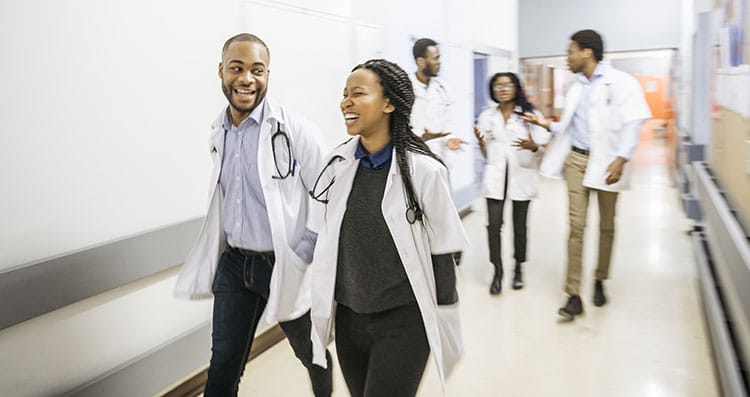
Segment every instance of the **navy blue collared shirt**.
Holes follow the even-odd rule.
[[[392,158],[393,144],[392,139],[386,146],[377,152],[372,154],[368,153],[362,145],[361,141],[358,143],[355,154],[356,159],[360,160],[360,164],[369,169],[381,169],[390,164]]]

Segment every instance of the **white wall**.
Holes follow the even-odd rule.
[[[521,58],[565,55],[571,34],[582,29],[594,29],[604,36],[605,52],[669,48],[677,48],[681,42],[680,27],[681,0],[628,0],[601,0],[597,1],[583,0],[522,0],[519,4],[519,41]]]
[[[696,16],[698,13],[711,11],[713,8],[713,0],[681,0],[681,37],[679,49],[679,63],[676,92],[677,96],[677,107],[680,111],[677,114],[678,126],[690,131],[692,122],[691,118],[693,114],[692,108],[694,76],[693,69],[695,60],[694,55],[694,42],[696,30]]]
[[[237,0],[211,2],[176,0],[119,2],[87,0],[69,1],[42,0],[27,2],[18,0],[0,2],[0,87],[0,214],[0,270],[199,216],[206,206],[206,183],[209,171],[207,128],[224,102],[216,76],[222,41],[240,29]],[[172,277],[161,274],[0,331],[0,383],[3,395],[24,396],[59,395],[73,387],[106,372],[206,322],[210,315],[210,302],[184,302],[171,299]]]
[[[0,3],[0,52],[5,62],[0,63],[0,180],[0,270],[196,217],[205,212],[208,171],[208,127],[225,103],[216,72],[223,40],[242,30],[259,34],[271,49],[270,95],[319,123],[330,146],[346,138],[338,106],[346,76],[355,64],[376,56],[398,61],[409,73],[415,69],[411,53],[411,38],[430,36],[442,43],[444,62],[443,77],[453,89],[461,137],[471,138],[472,106],[472,50],[478,46],[507,49],[517,58],[516,0],[505,0],[488,5],[480,1],[387,1],[378,4],[349,0],[302,1],[222,0],[209,3],[196,0],[127,1],[15,0]],[[210,302],[181,302],[170,297],[174,274],[167,272],[0,331],[0,384],[4,393],[19,396],[56,395],[115,368],[205,323],[210,317]],[[453,188],[462,187],[464,171],[457,170]]]
[[[238,19],[225,17],[237,13],[237,1],[223,0],[210,5],[200,1],[61,1],[45,0],[26,2],[18,0],[1,2],[0,9],[0,52],[5,62],[0,63],[0,124],[2,131],[0,138],[0,209],[4,217],[0,225],[0,270],[197,216],[205,209],[208,172],[206,129],[223,102],[215,74],[221,40],[239,29]]]

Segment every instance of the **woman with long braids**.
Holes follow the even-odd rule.
[[[311,192],[318,217],[309,225],[318,235],[312,271],[312,332],[314,363],[325,366],[325,347],[335,333],[337,355],[351,396],[415,396],[431,352],[442,381],[451,372],[462,352],[457,306],[455,270],[452,254],[466,248],[468,242],[450,194],[445,166],[411,130],[408,122],[415,96],[408,75],[396,64],[379,59],[368,61],[355,67],[347,80],[340,106],[348,134],[355,136],[337,148],[328,157]]]
[[[486,198],[488,215],[488,237],[490,262],[494,265],[495,271],[490,287],[490,294],[499,294],[502,288],[503,268],[501,249],[501,230],[503,223],[504,201],[512,200],[515,269],[512,285],[513,289],[523,288],[522,265],[526,260],[527,215],[530,201],[537,193],[538,177],[538,161],[541,151],[539,145],[548,143],[550,135],[544,128],[524,122],[520,116],[525,113],[534,111],[533,106],[528,102],[518,77],[511,72],[495,73],[489,84],[490,97],[498,106],[489,108],[481,113],[478,120],[478,126],[474,128],[481,152],[487,160],[483,181],[483,192]]]

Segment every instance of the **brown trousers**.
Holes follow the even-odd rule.
[[[565,292],[570,295],[579,295],[581,282],[583,242],[590,192],[596,193],[599,209],[599,239],[598,262],[595,276],[597,280],[605,280],[609,278],[610,265],[615,226],[614,222],[616,204],[618,193],[588,188],[583,186],[583,180],[588,161],[588,156],[571,151],[566,160],[563,172],[568,191],[569,207],[569,224],[568,257]]]

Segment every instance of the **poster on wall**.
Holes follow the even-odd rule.
[[[750,61],[750,49],[748,49],[748,34],[750,23],[748,4],[748,0],[721,0],[719,10],[718,46],[714,48],[714,71],[712,89],[712,101],[714,105],[713,118],[718,117],[719,107],[734,111],[745,118],[750,118]]]
[[[725,54],[722,60],[722,67],[733,67],[741,65],[745,60],[743,56],[744,48],[744,31],[746,0],[725,0],[724,4],[722,8],[723,14],[723,19],[721,33],[721,46]]]

